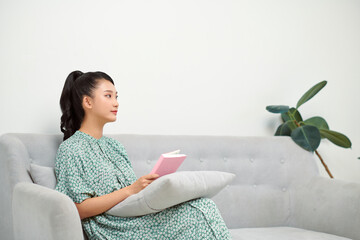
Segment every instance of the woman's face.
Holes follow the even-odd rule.
[[[118,110],[117,92],[114,85],[110,81],[103,79],[99,80],[96,88],[94,89],[91,100],[91,109],[89,113],[93,115],[99,123],[104,124],[108,122],[112,122],[116,121],[117,110]]]

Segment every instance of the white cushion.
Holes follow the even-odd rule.
[[[56,183],[56,178],[54,168],[52,167],[41,166],[36,164],[31,163],[30,166],[30,173],[31,177],[35,183],[48,188],[55,189]]]
[[[185,171],[166,175],[157,179],[144,189],[136,194],[132,195],[106,212],[109,214],[124,217],[128,217],[139,216],[147,214],[154,213],[183,202],[202,197],[211,198],[226,186],[235,178],[235,174],[215,171]]]

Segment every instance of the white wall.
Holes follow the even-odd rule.
[[[171,1],[167,0],[97,1],[0,0],[0,101],[1,115],[0,134],[10,132],[59,133],[59,99],[65,78],[72,70],[92,71],[101,70],[113,77],[119,92],[120,110],[117,122],[107,126],[106,133],[265,136],[272,135],[280,121],[278,116],[268,113],[264,108],[271,104],[285,104],[293,106],[305,91],[321,80],[327,80],[328,84],[316,97],[301,107],[304,119],[318,114],[327,120],[331,129],[345,133],[352,141],[353,149],[342,149],[326,141],[322,142],[319,150],[336,178],[360,182],[360,133],[358,120],[360,116],[359,106],[360,98],[360,0],[193,0]]]

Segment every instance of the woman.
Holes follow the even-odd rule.
[[[216,206],[211,200],[202,198],[174,206],[157,213],[136,217],[129,217],[125,218],[110,215],[105,212],[134,193],[137,193],[146,187],[159,176],[155,174],[149,174],[136,179],[135,175],[125,149],[122,144],[113,139],[103,136],[103,128],[106,123],[115,121],[118,109],[117,94],[113,80],[106,74],[102,72],[93,72],[83,73],[79,71],[74,71],[67,77],[60,100],[60,104],[62,112],[61,123],[61,130],[64,134],[64,141],[59,147],[56,160],[57,190],[69,196],[74,202],[81,218],[83,227],[89,239],[231,239],[228,230]]]

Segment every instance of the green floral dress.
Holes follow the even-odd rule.
[[[74,135],[62,143],[58,149],[55,168],[57,180],[56,190],[67,195],[76,203],[80,203],[88,198],[100,196],[107,194],[132,184],[137,179],[127,155],[124,145],[113,139],[105,136],[98,140],[78,130]],[[99,215],[82,220],[82,225],[89,239],[193,239],[230,239],[230,234],[216,206],[211,199],[201,198],[174,206],[157,213],[136,217],[119,217],[103,213]]]

